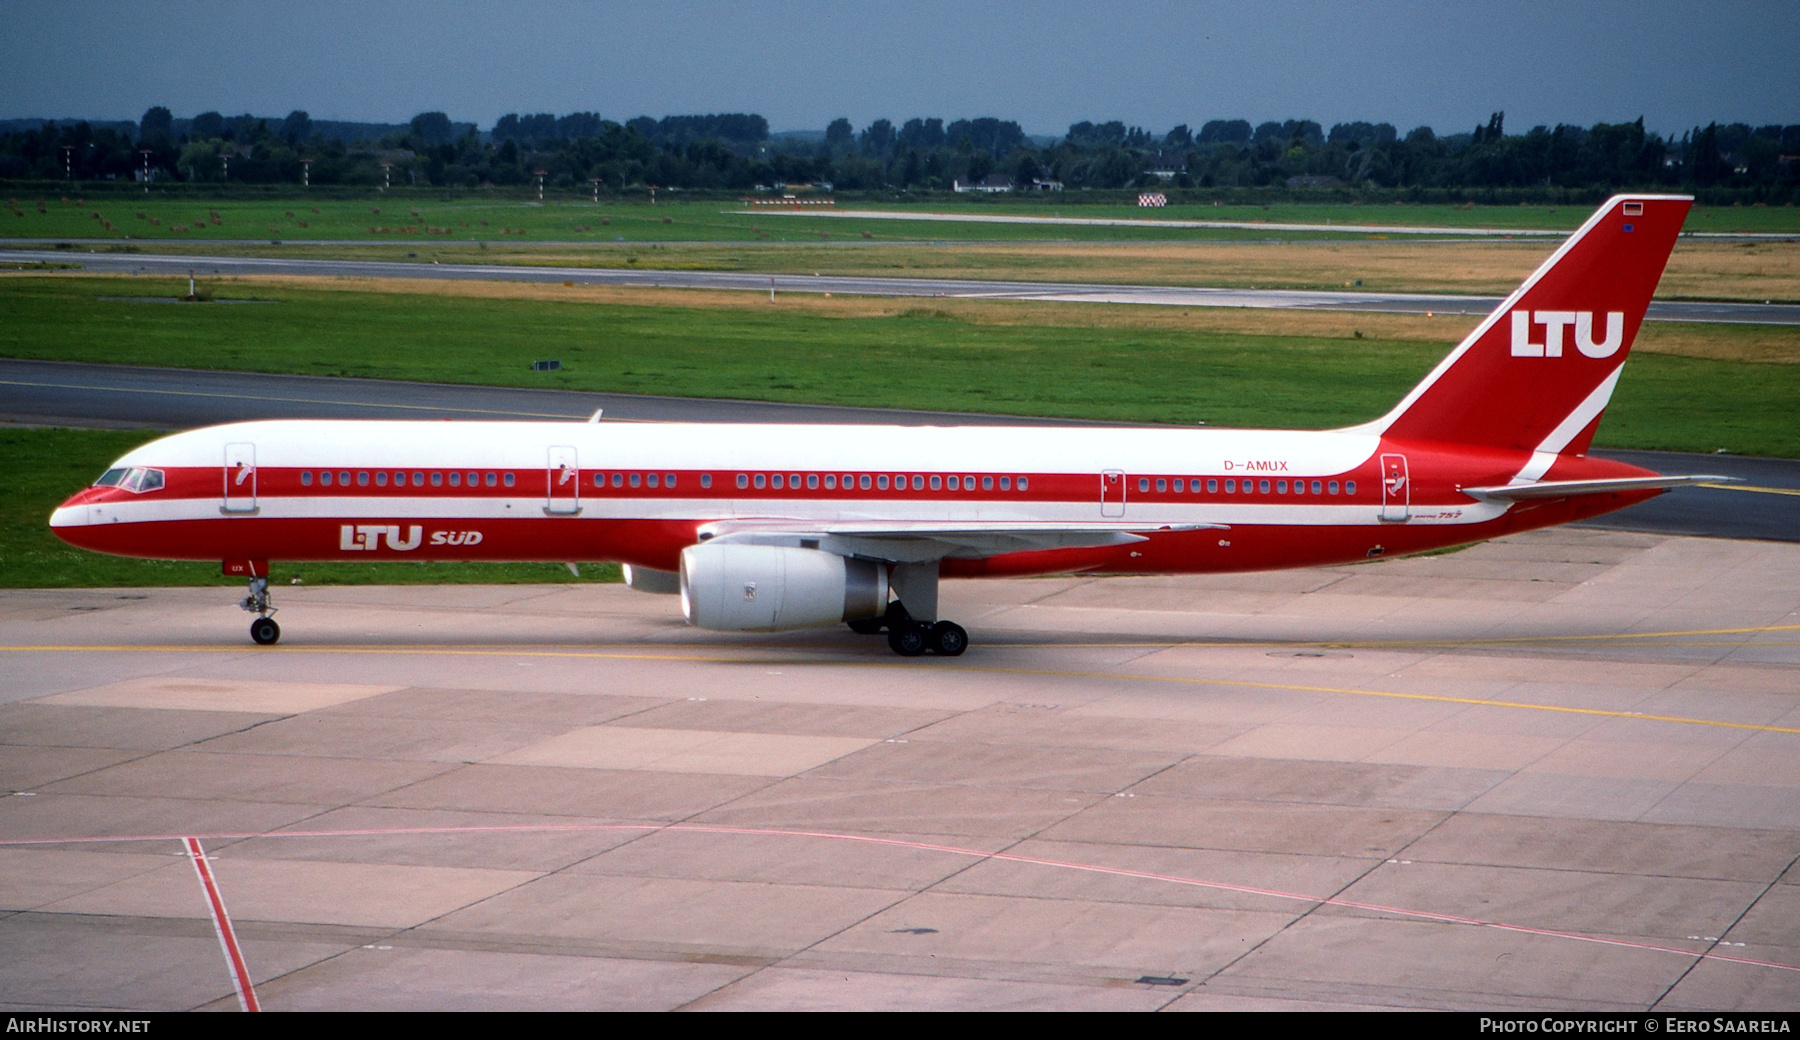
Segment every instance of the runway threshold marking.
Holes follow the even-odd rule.
[[[1800,971],[1800,966],[1716,952],[1718,943],[1701,950],[1501,922],[1462,915],[1392,906],[1333,896],[1324,896],[1106,865],[870,835],[782,828],[767,828],[679,823],[543,824],[288,830],[269,832],[227,832],[203,836],[208,840],[227,841],[255,839],[361,837],[493,833],[688,833],[741,836],[807,838],[922,851],[1155,882],[1399,916],[1440,923],[1486,928],[1519,934],[1790,971]],[[132,835],[18,839],[0,839],[0,846],[12,846],[167,841],[174,835]],[[191,851],[199,848],[199,837],[181,836]],[[204,855],[193,853],[197,870],[205,867]]]
[[[185,850],[195,869],[229,971],[231,975],[241,1009],[246,1012],[257,1012],[261,1010],[248,969],[215,878],[199,838],[185,835],[181,840]]]
[[[371,402],[196,391],[42,382],[38,381],[0,380],[0,385],[42,388],[71,389],[132,394],[143,394],[184,397],[352,407],[367,407],[400,410],[446,412],[563,420],[575,420],[583,417],[565,413],[545,413],[432,405],[419,405],[382,402]]]
[[[959,663],[948,666],[956,672],[1218,686],[1382,698],[1502,708],[1800,735],[1800,727],[1590,708],[1443,695],[1201,677],[999,667]],[[672,653],[638,653],[592,650],[536,650],[458,647],[327,647],[101,646],[26,646],[0,647],[0,652],[133,652],[269,654],[370,654],[666,661],[699,663],[768,665],[775,658]],[[823,665],[827,667],[918,668],[919,662],[875,660],[810,661],[782,658],[782,663]],[[1206,644],[1165,644],[1171,647]]]

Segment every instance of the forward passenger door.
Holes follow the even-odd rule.
[[[573,515],[579,513],[580,475],[577,451],[573,446],[552,446],[548,448],[547,469],[547,500],[545,512],[552,515]]]

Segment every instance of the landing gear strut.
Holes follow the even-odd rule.
[[[240,604],[241,608],[259,615],[250,625],[251,638],[259,645],[272,645],[280,639],[280,628],[270,615],[275,611],[270,602],[267,577],[251,577],[249,581],[249,594]]]

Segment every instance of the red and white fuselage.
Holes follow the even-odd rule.
[[[614,561],[670,572],[710,524],[776,522],[783,528],[864,523],[931,532],[940,527],[1031,531],[1033,525],[1137,532],[1144,538],[1115,545],[944,554],[945,576],[1012,575],[1080,570],[1137,573],[1255,570],[1348,561],[1464,543],[1607,512],[1658,493],[1653,489],[1614,491],[1531,505],[1471,498],[1461,488],[1503,485],[1532,464],[1532,453],[1393,440],[1367,432],[1195,429],[318,421],[265,421],[213,427],[163,438],[121,457],[115,469],[158,471],[161,486],[149,492],[96,485],[69,499],[51,519],[58,536],[84,548],[125,556],[236,561]],[[1542,476],[1549,481],[1649,477],[1648,471],[1595,458],[1555,456]]]

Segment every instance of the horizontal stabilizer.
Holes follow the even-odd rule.
[[[1665,490],[1680,486],[1731,482],[1737,478],[1713,475],[1661,475],[1652,477],[1554,481],[1540,481],[1501,486],[1461,488],[1462,493],[1483,501],[1514,501],[1569,497],[1579,495],[1651,490]]]

